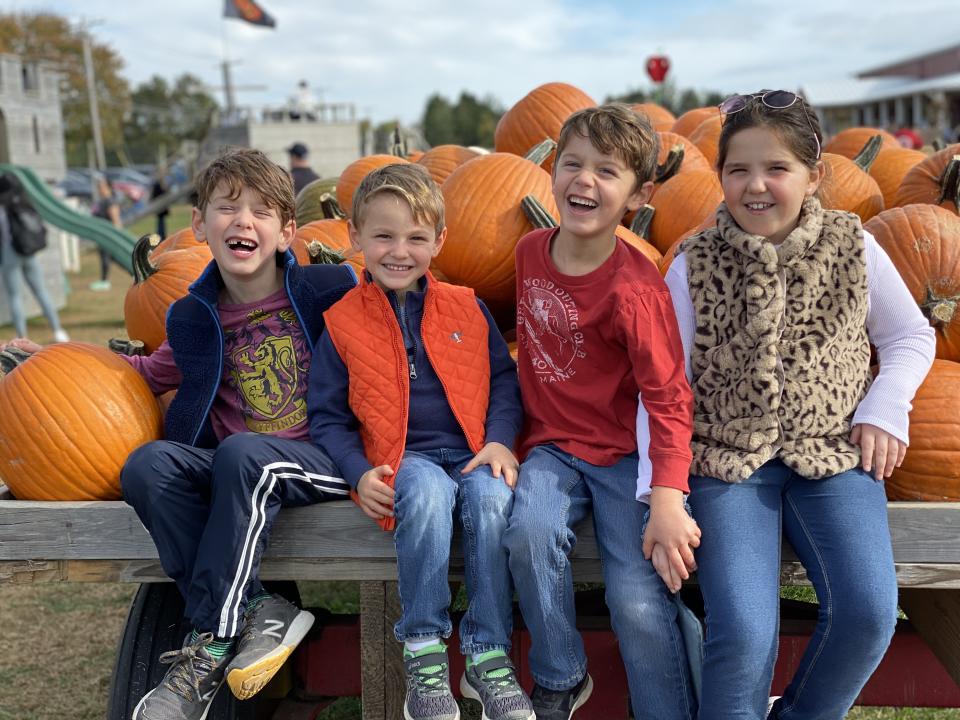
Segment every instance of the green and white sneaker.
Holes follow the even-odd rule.
[[[532,720],[536,717],[530,699],[517,681],[515,670],[507,655],[503,651],[495,650],[478,655],[476,663],[468,660],[466,670],[460,681],[460,691],[464,697],[479,701],[482,708],[482,720]]]
[[[407,690],[404,706],[404,720],[459,720],[460,716],[459,708],[452,694],[449,682],[449,668],[447,652],[444,644],[438,642],[414,653],[404,650],[404,664]]]
[[[204,720],[215,697],[223,682],[225,668],[232,658],[232,653],[228,653],[219,659],[210,654],[207,648],[213,640],[213,634],[207,633],[199,636],[192,644],[189,636],[181,649],[164,653],[158,658],[161,663],[171,665],[160,684],[144,696],[133,712],[133,720]]]

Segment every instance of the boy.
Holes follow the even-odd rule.
[[[522,464],[509,526],[504,538],[524,620],[531,634],[530,667],[536,684],[531,695],[538,720],[568,720],[593,691],[581,637],[577,634],[569,554],[577,539],[572,528],[593,510],[611,620],[626,668],[635,718],[666,720],[694,716],[688,666],[670,593],[689,575],[699,532],[683,507],[690,459],[692,400],[685,376],[681,345],[669,294],[655,266],[614,234],[623,213],[641,207],[650,195],[657,154],[657,137],[646,119],[619,104],[577,111],[562,126],[553,173],[553,193],[560,211],[559,228],[533,231],[519,241],[516,252],[517,271],[519,374],[526,421],[519,448]],[[636,423],[649,424],[650,443],[638,453]]]
[[[144,697],[134,711],[134,720],[203,719],[225,676],[234,694],[243,700],[257,693],[279,668],[313,624],[312,615],[265,591],[257,578],[259,562],[273,520],[280,507],[303,505],[346,496],[349,489],[327,456],[309,441],[305,394],[311,349],[323,330],[322,313],[356,283],[348,266],[299,266],[289,248],[295,236],[294,201],[289,176],[257,150],[239,149],[222,154],[195,179],[198,200],[191,217],[194,234],[207,241],[214,259],[185,296],[172,305],[167,316],[168,341],[148,357],[130,359],[156,393],[178,389],[166,415],[166,440],[150,443],[131,454],[120,476],[125,500],[132,505],[155,542],[164,571],[176,582],[186,602],[185,614],[195,627],[181,650],[165,655],[171,666],[161,683]]]
[[[402,614],[394,633],[403,644],[407,686],[404,712],[407,720],[455,720],[460,715],[450,689],[446,647],[441,639],[450,636],[448,565],[454,515],[458,512],[462,521],[468,610],[460,627],[461,648],[468,666],[460,684],[462,694],[481,702],[485,719],[516,720],[533,718],[529,700],[520,687],[508,656],[512,618],[512,592],[506,555],[500,540],[509,516],[518,466],[512,449],[522,418],[515,366],[489,312],[469,289],[437,282],[427,270],[446,238],[442,194],[425,169],[415,164],[389,165],[367,175],[355,193],[350,231],[351,243],[363,253],[366,269],[360,284],[326,313],[326,329],[317,348],[308,393],[311,434],[340,467],[364,513],[395,533]]]

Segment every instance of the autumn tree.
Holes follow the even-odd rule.
[[[83,54],[83,33],[81,29],[71,25],[67,19],[51,13],[38,12],[34,13],[0,13],[0,53],[8,53],[20,56],[24,62],[47,62],[62,73],[61,94],[68,164],[87,164],[87,147],[92,135]],[[123,117],[128,108],[129,90],[127,82],[120,74],[124,62],[113,49],[91,37],[91,45],[102,134],[105,148],[118,148],[123,138]]]
[[[140,163],[151,163],[157,161],[159,153],[174,154],[184,140],[202,141],[209,129],[217,103],[206,90],[201,80],[187,72],[175,79],[172,84],[160,76],[154,76],[134,89],[130,98],[131,111],[123,129],[125,145],[130,161]]]

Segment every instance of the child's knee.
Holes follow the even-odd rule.
[[[120,473],[120,482],[122,496],[127,503],[135,507],[144,502],[149,502],[149,497],[156,489],[158,485],[158,477],[163,477],[163,471],[168,463],[167,442],[162,440],[144,444],[132,452],[128,457]]]

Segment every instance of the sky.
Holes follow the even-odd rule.
[[[508,107],[540,84],[557,80],[573,84],[598,101],[638,88],[653,90],[644,66],[651,55],[667,55],[671,65],[667,76],[678,88],[729,93],[768,88],[796,88],[850,77],[859,71],[960,43],[960,24],[954,21],[956,0],[806,0],[793,4],[779,0],[663,0],[656,2],[617,0],[459,0],[351,0],[347,2],[280,0],[259,0],[262,7],[277,20],[273,30],[222,17],[223,0],[0,0],[0,10],[19,12],[51,11],[76,21],[89,20],[96,41],[110,45],[125,61],[124,75],[133,87],[157,74],[171,80],[185,71],[200,77],[223,104],[221,59],[230,58],[238,106],[283,105],[303,79],[323,102],[354,103],[358,115],[376,123],[396,119],[408,125],[420,121],[427,98],[437,93],[454,102],[463,90]]]

